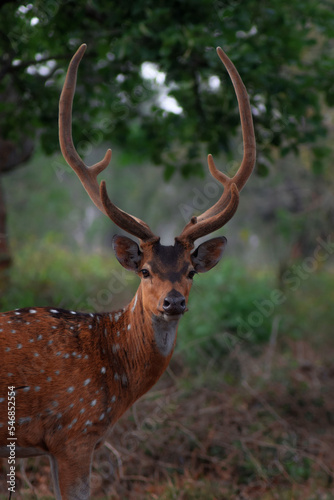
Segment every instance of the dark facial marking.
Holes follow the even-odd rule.
[[[169,281],[173,283],[179,281],[186,272],[190,264],[184,259],[186,250],[177,241],[174,246],[164,246],[159,243],[156,244],[153,249],[154,259],[148,262],[153,273],[158,275],[161,280],[165,281]]]

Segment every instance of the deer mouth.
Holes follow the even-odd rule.
[[[163,310],[159,311],[159,315],[166,321],[168,322],[172,321],[176,321],[180,320],[186,311],[188,311],[188,310],[187,306],[182,312],[178,311],[173,311],[167,312]]]
[[[178,321],[183,315],[183,313],[177,314],[171,314],[163,313],[162,315],[165,321]]]

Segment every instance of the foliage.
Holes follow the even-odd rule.
[[[55,233],[49,232],[42,240],[38,241],[33,238],[19,248],[14,248],[16,256],[11,270],[10,279],[5,295],[0,297],[0,310],[12,310],[20,307],[39,306],[55,306],[64,308],[95,312],[105,310],[116,309],[126,302],[130,290],[135,286],[134,279],[129,276],[125,278],[119,271],[119,267],[112,256],[105,254],[86,255],[78,250],[74,252],[59,242],[59,238]]]
[[[287,281],[284,289],[279,289],[274,277],[275,272],[251,270],[236,260],[232,259],[224,261],[214,274],[197,277],[196,283],[189,300],[189,313],[183,318],[178,339],[177,350],[192,368],[201,372],[208,365],[208,371],[239,346],[256,353],[260,344],[266,343],[279,332],[284,335],[285,341],[306,339],[316,331],[316,337],[313,341],[315,345],[322,345],[326,340],[329,349],[334,346],[331,340],[331,326],[334,321],[333,309],[327,307],[334,299],[332,268],[319,268],[303,274],[303,278],[294,279],[293,286]],[[302,276],[297,272],[303,269],[303,262],[293,264],[288,270],[290,276]],[[230,373],[227,377],[231,383],[234,379],[234,375]]]
[[[318,272],[309,273],[309,274],[298,289],[287,293],[288,299],[284,307],[284,312],[286,319],[285,326],[290,338],[298,339],[311,338],[313,343],[317,347],[326,343],[330,352],[334,347],[334,339],[332,333],[332,326],[334,323],[334,309],[328,305],[332,304],[334,299],[333,276],[333,267],[328,269],[324,268]]]
[[[2,138],[16,139],[22,134],[40,137],[44,150],[49,153],[57,149],[57,104],[67,62],[81,42],[87,42],[88,50],[81,64],[75,105],[74,134],[79,151],[83,154],[105,141],[134,152],[137,157],[147,156],[155,163],[164,165],[167,178],[177,169],[186,176],[192,173],[202,173],[201,144],[210,152],[228,151],[239,124],[235,97],[227,76],[213,49],[217,45],[223,46],[237,66],[248,88],[252,104],[259,148],[259,172],[264,172],[273,147],[284,154],[298,151],[301,144],[314,143],[312,151],[314,169],[320,170],[328,150],[317,146],[316,139],[326,134],[321,97],[330,105],[334,103],[333,84],[334,64],[329,44],[334,34],[334,13],[331,3],[312,0],[273,1],[269,4],[252,0],[198,0],[190,2],[170,1],[89,2],[69,0],[48,0],[28,3],[3,2],[0,8],[0,51],[1,55],[0,90],[1,100],[0,127]],[[159,99],[159,87],[154,79],[145,79],[140,69],[145,62],[152,62],[165,76],[165,92],[175,99],[184,112],[180,114],[163,111]]]
[[[178,349],[187,360],[194,366],[205,364],[209,360],[218,359],[233,350],[236,344],[242,343],[249,346],[267,341],[271,333],[273,318],[278,311],[277,307],[268,305],[268,300],[274,289],[273,275],[251,271],[233,259],[226,260],[214,271],[206,275],[195,276],[196,281],[189,300],[189,312],[182,320],[178,342]]]

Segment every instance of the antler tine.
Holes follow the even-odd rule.
[[[229,217],[218,217],[222,213],[230,213],[230,206],[232,199],[232,186],[235,185],[235,188],[239,193],[244,186],[252,172],[254,167],[256,156],[256,148],[255,137],[251,109],[247,92],[240,76],[234,65],[219,46],[217,52],[229,74],[237,97],[241,122],[244,151],[243,159],[237,173],[231,178],[222,172],[218,170],[214,162],[212,155],[208,154],[208,165],[211,175],[224,186],[224,190],[219,200],[213,206],[197,217],[193,217],[191,221],[187,224],[178,239],[190,239],[194,241],[193,233],[197,235],[195,239],[210,233],[205,227],[212,227],[214,221],[220,220],[222,223],[217,229],[227,223],[234,213]]]
[[[222,211],[206,220],[198,221],[197,217],[193,217],[189,223],[185,227],[180,236],[175,239],[179,241],[188,242],[193,245],[194,241],[219,229],[227,223],[232,218],[236,211],[239,203],[239,192],[235,183],[232,183],[230,191],[230,199],[228,204]]]
[[[74,146],[72,136],[72,111],[73,101],[76,85],[78,67],[86,49],[87,45],[82,44],[72,58],[68,69],[59,104],[59,135],[60,147],[63,155],[70,167],[74,170],[91,199],[100,211],[106,215],[121,228],[144,241],[157,238],[143,221],[121,210],[109,200],[106,189],[105,184],[101,182],[101,192],[97,179],[98,174],[102,172],[108,165],[111,159],[111,150],[108,149],[103,159],[95,164],[89,167],[85,164],[77,152]]]
[[[105,211],[99,195],[99,187],[96,176],[107,167],[111,158],[111,150],[108,149],[103,160],[90,167],[84,163],[78,154],[74,146],[72,136],[72,111],[73,101],[76,85],[78,67],[81,60],[87,47],[87,44],[82,44],[73,57],[70,63],[61,95],[59,105],[59,135],[60,147],[64,158],[78,176],[84,187],[94,203],[100,211],[105,214]]]
[[[105,181],[101,181],[100,190],[100,194],[104,209],[109,218],[116,224],[120,227],[124,229],[126,224],[126,231],[142,240],[142,241],[155,240],[153,241],[159,240],[159,237],[155,236],[147,224],[141,220],[132,216],[118,208],[117,206],[112,203],[108,195]]]

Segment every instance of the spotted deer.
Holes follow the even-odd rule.
[[[109,199],[104,181],[99,185],[96,177],[109,165],[112,150],[108,150],[103,160],[88,168],[82,160],[73,145],[71,119],[78,67],[87,46],[82,44],[71,60],[60,99],[59,112],[59,135],[62,154],[79,178],[94,204],[118,226],[139,240],[139,244],[127,237],[116,235],[113,239],[113,248],[119,262],[125,269],[137,273],[141,280],[138,290],[129,305],[120,310],[106,313],[84,313],[52,307],[38,307],[24,308],[0,314],[0,377],[1,382],[0,403],[0,456],[8,458],[9,450],[8,443],[15,443],[16,457],[48,455],[50,459],[55,498],[69,500],[89,498],[90,471],[94,449],[102,443],[109,429],[133,403],[151,388],[166,370],[174,350],[179,320],[187,310],[187,302],[194,275],[208,271],[218,263],[226,245],[226,237],[219,236],[202,243],[195,249],[194,241],[219,229],[231,219],[237,209],[240,192],[252,172],[255,161],[255,141],[251,110],[246,90],[236,69],[220,47],[217,51],[231,78],[238,100],[244,147],[244,154],[239,170],[231,179],[216,168],[212,156],[207,156],[210,173],[225,187],[220,199],[200,216],[192,217],[172,246],[164,246],[145,222],[121,210]],[[8,394],[15,394],[15,423],[8,422]]]

